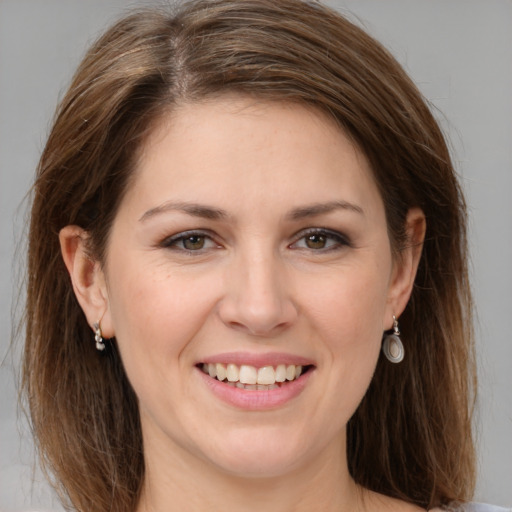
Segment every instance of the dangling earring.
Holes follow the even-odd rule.
[[[101,329],[99,323],[100,322],[97,322],[93,324],[95,334],[96,350],[101,351],[105,350],[105,344],[102,335]]]
[[[382,350],[384,354],[389,361],[393,363],[399,363],[403,360],[404,356],[404,347],[400,338],[400,333],[397,319],[393,314],[393,334],[389,334],[385,336],[383,341]]]

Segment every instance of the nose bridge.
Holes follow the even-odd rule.
[[[279,255],[269,243],[260,241],[260,243],[250,243],[236,254],[229,269],[227,277],[228,281],[227,292],[223,300],[221,311],[222,320],[231,326],[245,331],[251,334],[261,336],[270,335],[292,323],[296,316],[296,310],[289,290],[282,260]]]

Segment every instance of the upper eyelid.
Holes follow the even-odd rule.
[[[350,239],[348,236],[341,232],[327,228],[312,227],[310,228],[306,228],[297,232],[293,237],[296,241],[310,234],[320,234],[329,236],[343,241],[348,244],[350,243]]]
[[[207,238],[211,240],[215,243],[218,243],[215,236],[208,230],[200,230],[202,229],[197,230],[193,229],[194,230],[188,230],[184,231],[165,237],[160,243],[161,246],[167,246],[171,244],[179,241],[188,237],[195,236],[199,236]]]

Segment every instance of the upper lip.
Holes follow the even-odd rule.
[[[311,359],[289,353],[271,352],[257,354],[248,352],[227,352],[206,357],[197,363],[215,364],[218,363],[241,365],[249,365],[258,368],[266,366],[276,366],[281,364],[290,365],[299,365],[303,366],[314,365],[314,363]]]

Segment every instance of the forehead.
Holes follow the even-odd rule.
[[[182,104],[161,120],[142,148],[131,189],[155,202],[171,199],[185,195],[187,200],[199,202],[206,200],[226,200],[228,195],[232,205],[253,200],[253,206],[279,202],[303,202],[340,200],[340,194],[350,195],[353,200],[379,202],[380,198],[373,179],[373,174],[365,157],[334,121],[316,109],[292,103],[264,102],[245,97],[228,96],[202,102]]]

